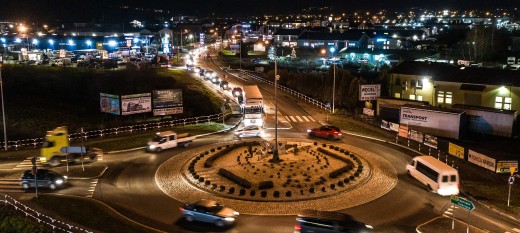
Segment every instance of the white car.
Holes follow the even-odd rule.
[[[264,132],[262,128],[259,126],[248,126],[246,127],[245,127],[236,131],[235,132],[235,136],[240,137],[238,138],[247,137],[259,137],[263,136]]]

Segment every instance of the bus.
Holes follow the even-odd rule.
[[[258,126],[263,127],[264,123],[263,97],[257,85],[251,85],[249,86],[244,86],[243,91],[245,100],[245,104],[243,105],[244,117],[244,126],[249,126],[254,125]]]
[[[458,195],[459,191],[459,175],[457,170],[431,156],[422,155],[413,158],[406,166],[407,173],[425,185],[426,185],[429,190],[443,196],[454,195]]]

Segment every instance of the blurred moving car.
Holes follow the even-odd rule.
[[[229,89],[229,82],[227,81],[221,81],[219,86],[220,86],[221,89],[225,90]]]
[[[55,189],[58,187],[62,187],[66,182],[68,178],[53,171],[46,169],[37,169],[36,176],[36,180],[32,170],[27,170],[23,172],[20,178],[20,183],[21,187],[25,190],[36,187],[36,181],[40,189],[40,187],[44,188]]]
[[[341,130],[338,128],[337,127],[328,125],[329,126],[322,126],[318,128],[308,129],[307,132],[310,138],[311,137],[312,138],[317,137],[331,139],[340,139],[342,135]]]
[[[259,126],[248,126],[246,127],[245,127],[236,131],[235,132],[235,136],[240,137],[238,138],[247,137],[259,137],[263,136],[264,132],[264,130]]]
[[[183,208],[179,208],[187,222],[191,222],[195,220],[205,222],[212,223],[219,227],[222,227],[226,225],[230,225],[234,223],[239,213],[229,208],[224,207],[217,202],[212,200],[202,199],[192,204],[188,204]]]
[[[338,212],[329,211],[307,210],[303,210],[296,218],[297,223],[294,228],[294,233],[337,233],[341,233],[345,232],[352,233],[364,233],[373,232],[373,226],[365,224],[356,220],[350,215]]]

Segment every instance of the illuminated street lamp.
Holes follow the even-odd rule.
[[[18,26],[20,27],[18,28],[21,33],[24,34],[25,34],[28,48],[28,50],[30,50],[28,38],[28,35],[26,34],[27,30],[27,27],[23,25],[20,25],[22,26]]]
[[[333,92],[332,99],[332,113],[336,112],[335,111],[335,88],[336,70],[336,63],[334,59],[334,54],[335,48],[331,46],[330,51],[332,53],[333,71],[333,87],[332,94]]]

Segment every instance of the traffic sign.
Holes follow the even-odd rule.
[[[59,150],[63,153],[86,153],[86,149],[85,147],[75,146],[71,146],[67,147],[63,147]]]
[[[516,167],[510,167],[510,172],[512,177],[513,176],[515,171]]]
[[[462,207],[471,211],[475,209],[475,207],[471,201],[461,198],[457,196],[453,196],[452,194],[450,201],[454,204]]]
[[[509,185],[513,185],[514,181],[515,181],[514,176],[510,176],[508,180]]]

